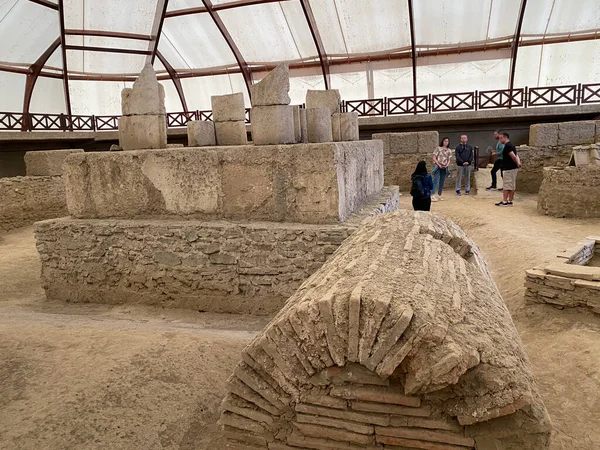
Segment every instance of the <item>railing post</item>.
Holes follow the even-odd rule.
[[[577,105],[579,105],[581,104],[582,92],[582,85],[583,84],[579,83],[577,88],[576,97],[576,101]]]
[[[474,94],[475,96],[474,101],[474,105],[475,111],[478,111],[479,107],[479,92],[477,89]]]
[[[524,96],[523,100],[524,108],[527,108],[528,106],[528,87],[527,85],[524,89]]]
[[[427,108],[428,114],[431,114],[432,112],[432,93],[428,94],[427,104]]]
[[[96,132],[96,120],[95,115],[92,115],[91,118],[92,131]]]

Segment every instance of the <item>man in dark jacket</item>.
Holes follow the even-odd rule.
[[[471,175],[473,160],[473,150],[472,146],[468,144],[468,137],[464,133],[461,137],[461,143],[456,148],[455,152],[457,167],[456,193],[460,196],[461,192],[462,178],[466,175],[466,189],[465,194],[469,196],[470,192]]]

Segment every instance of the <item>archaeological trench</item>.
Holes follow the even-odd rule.
[[[0,231],[33,223],[42,265],[42,282],[48,298],[67,302],[130,303],[228,313],[274,315],[272,322],[245,348],[229,381],[219,421],[227,448],[281,450],[317,449],[538,450],[549,448],[552,425],[537,389],[529,360],[507,309],[478,248],[456,224],[437,215],[399,210],[400,192],[409,190],[399,173],[409,173],[419,159],[429,159],[439,139],[437,131],[375,134],[372,140],[359,140],[357,113],[341,113],[338,91],[307,91],[305,107],[290,105],[288,66],[281,65],[252,87],[251,136],[248,140],[243,94],[212,97],[213,121],[188,122],[188,147],[167,146],[164,93],[151,66],[146,67],[132,88],[123,89],[118,151],[106,152],[31,152],[27,156],[27,176],[0,180],[0,188],[7,200],[0,208]],[[540,194],[538,209],[543,215],[591,217],[600,210],[593,186],[600,178],[596,142],[600,141],[598,121],[532,125],[529,146],[518,147],[525,166],[519,176],[525,188]],[[580,305],[600,312],[600,299],[587,304],[580,298],[600,292],[600,268],[585,266],[598,251],[600,239],[591,237],[554,264],[529,270],[526,275],[529,302]],[[557,203],[544,200],[559,196],[569,200]],[[587,193],[577,200],[573,190]]]

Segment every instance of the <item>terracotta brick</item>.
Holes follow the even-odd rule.
[[[296,423],[295,426],[303,435],[314,437],[334,440],[342,442],[348,442],[365,445],[370,444],[374,442],[374,437],[371,435],[360,434],[340,429],[311,424],[300,423]]]
[[[343,386],[334,386],[330,392],[332,396],[345,398],[351,400],[359,400],[371,402],[387,403],[391,404],[415,407],[419,407],[422,401],[417,397],[409,397],[400,392],[400,389],[396,389],[387,387],[363,386],[357,386],[345,385]]]
[[[363,402],[359,401],[352,401],[351,406],[352,410],[381,413],[414,416],[421,417],[428,417],[432,412],[428,406],[417,408],[402,406],[387,404]]]
[[[354,422],[320,416],[307,415],[303,414],[297,414],[295,422],[311,424],[343,429],[361,434],[370,435],[374,433],[374,427],[371,425],[366,425]]]
[[[373,414],[344,410],[339,410],[310,405],[298,404],[296,407],[296,411],[300,413],[337,418],[362,423],[379,425],[384,426],[389,426],[389,415]]]
[[[457,433],[442,431],[436,431],[425,429],[397,427],[376,427],[376,434],[381,435],[426,441],[438,442],[439,443],[471,447],[475,444],[474,440],[469,437],[465,437]]]
[[[381,444],[384,444],[387,449],[389,445],[400,446],[411,449],[434,450],[464,450],[470,447],[459,446],[421,441],[396,437],[384,436],[377,436],[376,441]]]

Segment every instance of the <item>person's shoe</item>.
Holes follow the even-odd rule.
[[[439,198],[440,201],[444,201],[444,199],[441,195]]]
[[[433,202],[437,202],[438,200],[436,196],[434,195],[431,196],[431,201]]]
[[[500,191],[503,191],[503,188],[499,188],[496,190]]]
[[[507,202],[508,207],[509,206],[513,206],[513,202],[512,201],[508,201],[510,202]]]
[[[459,196],[461,196],[461,191],[460,190],[456,190],[456,194]]]
[[[465,195],[469,195],[470,193],[470,192],[468,189],[465,193]]]
[[[501,206],[503,207],[507,206],[510,206],[508,202],[504,202],[502,201],[494,204],[497,206]]]
[[[496,186],[490,186],[486,188],[487,191],[496,190]]]

